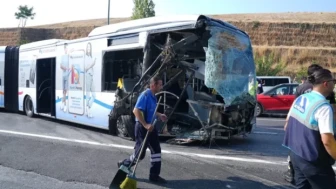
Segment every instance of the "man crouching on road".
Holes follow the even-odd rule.
[[[335,83],[335,79],[333,79],[330,71],[326,69],[319,69],[307,78],[313,84],[313,91],[299,96],[294,102],[288,114],[288,118],[285,127],[285,135],[283,145],[290,150],[290,158],[295,172],[294,176],[296,187],[299,189],[323,189],[336,188],[335,175],[332,165],[335,163],[336,155],[336,142],[334,137],[333,116],[333,111],[331,106],[326,97],[332,93]]]
[[[139,156],[141,161],[145,156],[146,150],[148,146],[152,154],[151,155],[150,160],[151,164],[149,180],[153,182],[166,183],[166,180],[159,176],[161,168],[161,149],[159,139],[158,132],[155,127],[151,124],[153,119],[153,115],[156,108],[157,103],[157,99],[155,95],[157,93],[161,90],[162,86],[162,79],[155,75],[150,81],[150,88],[141,93],[137,100],[135,107],[133,112],[136,118],[135,129],[135,137],[136,141],[134,154],[127,159],[118,162],[118,167],[123,165],[128,167],[137,156],[141,148],[142,143],[145,137],[148,129],[150,132],[144,147],[143,153]],[[166,121],[167,117],[163,114],[157,112],[155,115],[163,121]],[[135,165],[136,159],[132,165],[133,166]]]

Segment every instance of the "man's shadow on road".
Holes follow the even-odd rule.
[[[216,180],[204,179],[182,180],[167,180],[168,184],[157,184],[155,185],[157,186],[152,189],[161,187],[173,189],[227,189],[250,189],[248,188],[255,189],[286,189],[286,188],[290,189],[294,189],[294,187],[290,185],[266,185],[263,183],[239,177],[228,177],[227,180]],[[149,182],[148,179],[138,179],[139,182],[143,182],[152,184],[154,183]],[[145,189],[143,188],[137,188],[140,189]]]

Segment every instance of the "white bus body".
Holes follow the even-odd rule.
[[[0,106],[14,110],[24,111],[28,116],[39,115],[104,129],[111,129],[111,120],[109,116],[114,108],[120,80],[128,72],[135,72],[132,67],[125,71],[125,57],[129,58],[130,64],[144,67],[147,62],[136,57],[146,57],[146,52],[150,37],[157,36],[171,32],[176,32],[178,36],[190,35],[195,28],[200,28],[200,20],[211,23],[210,27],[222,29],[220,32],[229,34],[230,41],[237,40],[233,45],[242,44],[234,49],[232,54],[230,49],[227,54],[234,57],[229,59],[230,64],[226,71],[223,65],[226,63],[215,59],[203,60],[206,56],[214,56],[210,52],[215,47],[207,48],[207,43],[197,47],[188,47],[195,48],[196,57],[202,54],[203,58],[194,58],[194,63],[183,61],[183,65],[194,64],[187,69],[194,69],[197,81],[191,86],[198,91],[201,85],[208,85],[203,81],[208,77],[212,77],[209,72],[227,73],[219,81],[223,82],[219,84],[216,78],[209,83],[222,97],[228,95],[226,101],[227,106],[233,103],[245,102],[245,106],[237,105],[229,111],[237,111],[246,116],[246,120],[237,117],[237,121],[247,120],[233,132],[232,136],[244,132],[250,132],[255,122],[255,114],[247,114],[241,112],[255,109],[256,95],[253,86],[255,82],[255,70],[252,53],[252,49],[248,35],[242,31],[227,23],[200,15],[184,16],[155,17],[124,22],[95,28],[87,37],[73,40],[52,39],[25,44],[18,47],[0,47],[0,95],[3,94],[3,83],[7,73],[17,77],[13,81],[17,81],[18,87],[12,87],[7,83],[9,98],[4,100],[0,97]],[[206,61],[213,64],[220,64],[223,70],[211,68],[212,71],[204,65]],[[246,97],[247,93],[250,93],[249,100],[233,101],[237,98]],[[225,107],[223,103],[212,103],[211,106]],[[199,92],[200,96],[209,99],[204,92]],[[194,75],[188,71],[185,76],[190,78]],[[16,72],[10,73],[9,69],[17,68]],[[119,58],[122,63],[118,64],[113,63]],[[226,130],[222,128],[215,131],[219,133]],[[183,45],[188,44],[187,37]],[[223,120],[218,115],[215,119]],[[4,69],[4,65],[12,66]],[[220,85],[228,85],[227,89]],[[16,99],[14,94],[19,94]],[[188,89],[188,95],[192,93]],[[203,115],[209,116],[208,112]],[[182,30],[185,34],[181,35]],[[211,39],[216,42],[215,38]]]

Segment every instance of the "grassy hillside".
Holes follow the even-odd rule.
[[[279,13],[257,14],[238,14],[216,15],[209,15],[212,17],[230,22],[246,32],[250,35],[256,57],[261,57],[272,53],[275,57],[275,63],[280,62],[284,63],[286,67],[282,74],[291,75],[297,71],[313,62],[319,63],[336,72],[336,12],[332,13],[319,12],[315,13]],[[70,39],[86,36],[92,28],[107,24],[107,19],[94,19],[92,20],[83,20],[54,24],[37,26],[31,28],[46,28],[55,30],[56,37],[60,37]],[[112,18],[109,23],[114,23],[129,20],[129,18]]]
[[[280,23],[336,23],[336,12],[317,12],[313,13],[309,12],[307,13],[269,13],[247,14],[234,14],[212,15],[207,15],[215,18],[228,21],[241,22],[253,22],[257,21],[261,22]],[[35,26],[35,28],[49,28],[70,27],[76,27],[91,26],[96,25],[94,26],[99,26],[107,24],[107,19],[98,19],[84,20],[72,21],[60,23],[45,25]],[[109,23],[113,23],[123,21],[130,20],[130,18],[111,18]]]

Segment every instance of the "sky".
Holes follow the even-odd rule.
[[[249,13],[269,13],[292,12],[336,12],[336,0],[153,0],[155,4],[155,11],[157,16],[175,14],[216,14]],[[19,22],[19,21],[15,19],[14,13],[18,10],[18,5],[28,5],[29,7],[33,6],[36,14],[34,20],[28,20],[26,26],[32,26],[70,21],[103,18],[107,18],[108,12],[108,0],[8,0],[0,6],[0,28],[17,27]],[[132,15],[133,0],[110,0],[110,17],[128,17]]]

